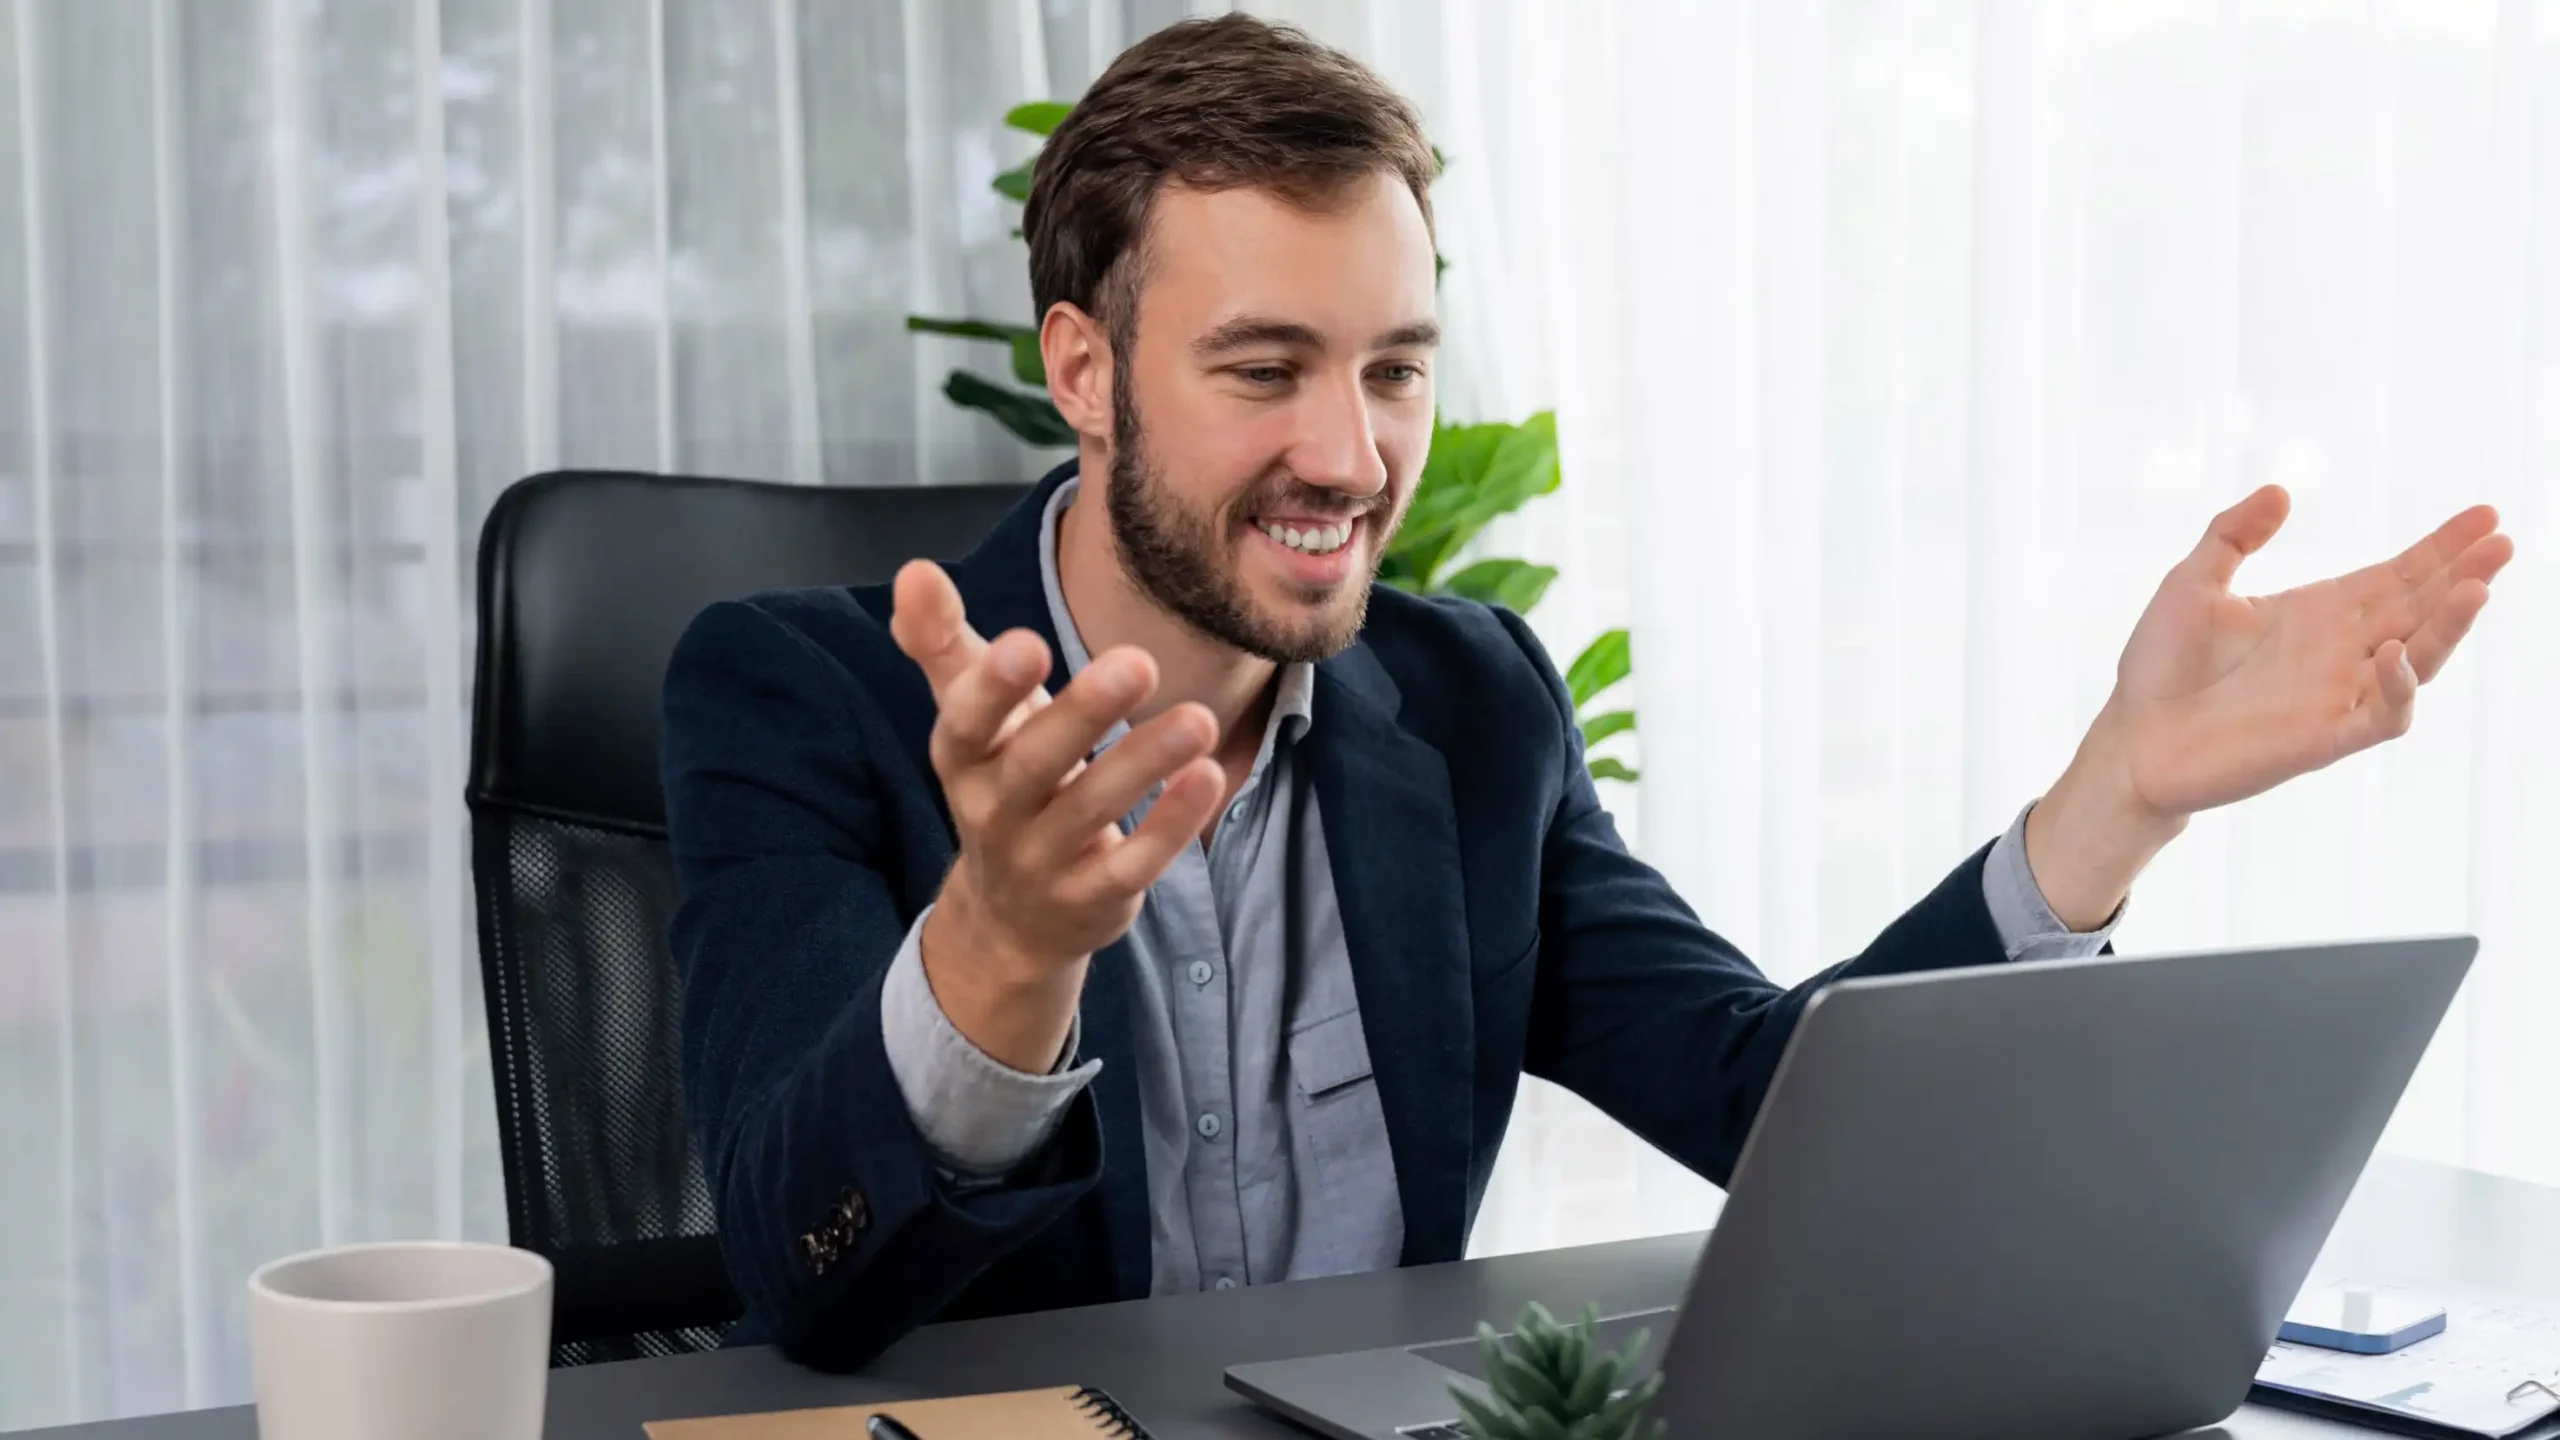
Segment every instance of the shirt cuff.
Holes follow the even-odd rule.
[[[1984,870],[1985,900],[2009,961],[2087,958],[2102,953],[2124,913],[2124,904],[2096,931],[2074,932],[2054,913],[2037,883],[2027,858],[2025,828],[2031,804],[1993,847]]]
[[[1100,1059],[1074,1064],[1080,1041],[1080,1020],[1073,1025],[1057,1066],[1045,1076],[1018,1071],[987,1055],[952,1024],[933,994],[921,959],[921,932],[932,907],[928,907],[909,930],[884,979],[881,1010],[886,1058],[912,1117],[937,1166],[958,1176],[983,1179],[1002,1176],[1033,1156],[1053,1136],[1077,1095],[1100,1069]]]

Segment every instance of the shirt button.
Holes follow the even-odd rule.
[[[1226,817],[1227,821],[1232,824],[1242,824],[1246,813],[1247,803],[1242,797],[1229,807]]]
[[[1214,1289],[1221,1292],[1231,1291],[1237,1288],[1237,1281],[1231,1276],[1221,1276],[1214,1282]]]
[[[1198,1118],[1196,1126],[1198,1132],[1203,1138],[1215,1139],[1223,1129],[1221,1118],[1215,1113],[1203,1113]]]
[[[1203,960],[1195,960],[1188,968],[1188,978],[1196,985],[1205,985],[1211,981],[1214,976],[1214,970],[1210,963]]]

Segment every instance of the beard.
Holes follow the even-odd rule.
[[[1203,515],[1185,505],[1147,454],[1126,366],[1120,366],[1113,378],[1113,454],[1106,486],[1106,506],[1122,567],[1147,599],[1198,632],[1238,650],[1280,664],[1320,661],[1347,648],[1362,629],[1377,564],[1384,556],[1384,535],[1376,536],[1370,570],[1334,588],[1298,592],[1315,612],[1293,624],[1256,608],[1230,560],[1230,539],[1238,525],[1269,509],[1365,520],[1355,543],[1371,543],[1374,520],[1391,512],[1388,494],[1346,504],[1344,495],[1283,477],[1256,486],[1224,507]]]

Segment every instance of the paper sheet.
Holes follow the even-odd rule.
[[[2441,1295],[2448,1317],[2444,1332],[2387,1355],[2364,1356],[2279,1341],[2271,1347],[2256,1377],[2259,1384],[2496,1437],[2515,1434],[2560,1409],[2560,1308],[2479,1293]]]

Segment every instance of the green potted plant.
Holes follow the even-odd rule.
[[[1619,1352],[1606,1351],[1596,1343],[1597,1307],[1587,1305],[1578,1324],[1564,1325],[1537,1302],[1528,1304],[1508,1340],[1485,1323],[1477,1330],[1491,1400],[1479,1400],[1460,1387],[1451,1388],[1470,1440],[1658,1440],[1666,1428],[1660,1419],[1646,1425],[1644,1413],[1664,1383],[1658,1371],[1631,1385],[1626,1382],[1650,1337],[1642,1330]]]
[[[1457,595],[1529,614],[1557,575],[1555,569],[1514,558],[1479,558],[1460,564],[1468,547],[1490,522],[1557,488],[1561,478],[1554,415],[1543,410],[1523,421],[1452,425],[1435,419],[1433,443],[1407,516],[1390,543],[1378,576],[1382,582],[1420,595]],[[942,388],[954,405],[982,411],[1028,445],[1045,448],[1072,446],[1076,437],[1045,394],[1045,371],[1035,326],[979,319],[908,316],[908,330],[1005,345],[1013,386],[963,368],[951,372]],[[1565,676],[1587,753],[1636,727],[1632,708],[1600,708],[1601,697],[1627,678],[1632,668],[1628,632],[1621,627],[1596,637],[1569,665]],[[1004,116],[1008,127],[1045,139],[1069,113],[1070,105],[1051,101],[1018,105]],[[1028,197],[1033,163],[1028,161],[995,177],[992,187],[1017,204]],[[1634,781],[1639,773],[1617,757],[1585,757],[1594,780]]]
[[[1553,412],[1541,411],[1523,421],[1454,425],[1436,421],[1431,449],[1413,500],[1382,561],[1380,582],[1423,595],[1453,595],[1504,606],[1525,617],[1559,573],[1554,568],[1504,556],[1456,564],[1469,544],[1492,521],[1559,487],[1561,475]],[[1595,780],[1635,781],[1639,772],[1614,756],[1591,757],[1588,752],[1636,727],[1633,709],[1598,709],[1598,700],[1632,672],[1628,632],[1620,627],[1597,636],[1568,666],[1565,678],[1583,736],[1588,770]]]

